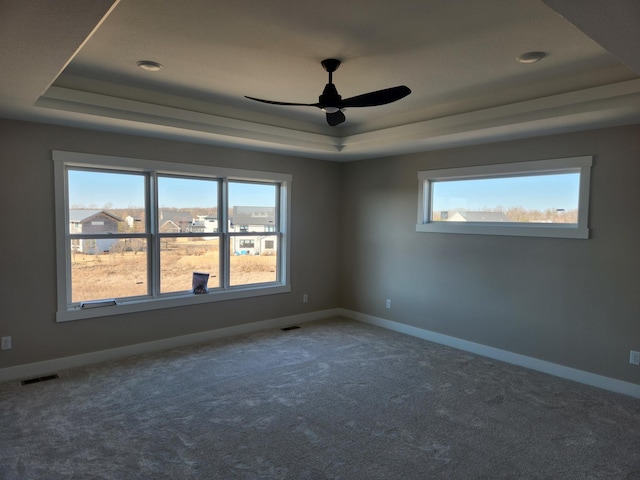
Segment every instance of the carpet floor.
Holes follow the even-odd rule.
[[[640,480],[640,400],[578,384],[353,321],[337,318],[305,324],[290,331],[272,330],[60,372],[58,379],[26,385],[15,382],[0,383],[0,478],[5,480],[114,479],[341,479],[348,480],[403,479],[603,479]]]

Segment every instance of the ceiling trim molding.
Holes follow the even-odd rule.
[[[53,110],[78,113],[90,117],[93,125],[102,123],[105,128],[115,119],[137,125],[136,131],[153,136],[162,136],[201,142],[230,145],[240,148],[260,148],[268,151],[336,161],[344,161],[378,157],[401,153],[408,153],[474,143],[479,143],[598,127],[636,123],[640,121],[640,79],[618,83],[419,122],[407,125],[343,137],[307,132],[150,103],[54,86],[38,99],[35,106]]]
[[[340,147],[334,138],[330,136],[236,119],[133,100],[54,86],[38,99],[34,106],[46,108],[143,123],[151,128],[155,125],[172,127],[186,131],[193,130],[234,138],[263,141],[268,143],[281,144],[315,151],[338,152]]]
[[[513,129],[517,124],[521,126],[561,118],[567,122],[570,116],[583,115],[591,115],[594,122],[599,117],[609,119],[612,111],[618,111],[621,116],[635,113],[640,114],[640,79],[629,81],[562,94],[444,117],[378,131],[353,135],[343,139],[343,152],[371,147],[382,146],[391,141],[408,141],[420,139],[426,141],[431,138],[436,138],[454,134],[466,133],[470,135],[475,132],[497,129]]]

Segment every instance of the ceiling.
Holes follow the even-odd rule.
[[[283,153],[304,157],[342,161],[616,125],[640,123],[640,2],[629,0],[606,2],[599,0],[383,0],[326,0],[319,2],[244,0],[91,0],[0,0],[0,116]],[[329,77],[319,63],[326,58],[338,58],[343,62],[332,78],[343,98],[399,85],[407,85],[413,92],[402,100],[383,106],[345,109],[346,122],[336,127],[327,126],[323,112],[313,107],[267,105],[246,99],[245,95],[279,101],[315,103]],[[529,51],[546,51],[546,58],[533,64],[517,63],[516,56]],[[138,60],[151,60],[164,65],[158,72],[139,69]]]

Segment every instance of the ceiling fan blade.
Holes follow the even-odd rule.
[[[411,93],[411,90],[405,86],[398,86],[390,88],[363,94],[358,96],[352,97],[342,100],[342,107],[365,107],[382,105],[394,102],[403,98]]]
[[[277,105],[288,106],[311,106],[318,107],[319,109],[319,104],[317,103],[312,104],[302,103],[280,102],[261,99],[248,96],[245,96],[245,98],[264,103]]]
[[[339,59],[327,59],[320,62],[329,75],[329,80],[319,98],[319,102],[315,103],[304,103],[284,102],[268,100],[247,96],[245,98],[267,104],[285,106],[310,106],[322,109],[326,114],[327,123],[331,126],[336,126],[346,121],[342,108],[357,107],[365,107],[383,105],[391,103],[401,99],[410,94],[411,90],[404,85],[371,92],[349,98],[343,100],[332,80],[334,73],[341,63]]]
[[[336,126],[342,123],[346,120],[346,118],[342,111],[339,110],[333,113],[326,113],[326,115],[327,123],[331,126]]]

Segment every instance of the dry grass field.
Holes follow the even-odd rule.
[[[147,253],[127,251],[123,252],[92,255],[80,253],[73,253],[71,268],[73,302],[142,295],[147,295]],[[219,252],[217,241],[189,241],[185,238],[172,243],[163,244],[161,252],[161,293],[167,293],[192,290],[192,272],[206,272],[210,274],[208,289],[216,288],[220,285],[219,262]],[[276,281],[276,256],[239,255],[230,257],[230,282],[231,286]]]

